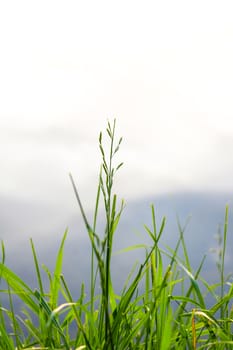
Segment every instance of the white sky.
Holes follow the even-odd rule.
[[[0,6],[0,159],[1,168],[0,195],[53,203],[70,200],[71,185],[67,176],[70,170],[78,181],[81,195],[86,199],[94,197],[100,159],[98,148],[98,132],[105,129],[107,121],[116,117],[118,136],[124,136],[119,160],[123,160],[125,164],[118,176],[117,187],[125,199],[164,192],[205,190],[212,191],[233,191],[233,38],[233,1],[135,1],[56,1],[18,1],[1,1]]]

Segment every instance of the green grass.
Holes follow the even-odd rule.
[[[147,350],[214,349],[233,349],[232,325],[233,321],[233,310],[232,306],[233,286],[224,272],[228,222],[228,207],[226,207],[223,235],[219,235],[219,252],[216,270],[219,275],[219,283],[211,284],[200,276],[204,265],[204,257],[195,271],[191,266],[184,236],[184,230],[178,222],[179,238],[175,247],[161,248],[160,243],[166,223],[165,217],[159,224],[156,219],[155,208],[151,205],[151,227],[145,226],[145,232],[150,238],[152,244],[141,246],[146,256],[139,266],[133,267],[130,276],[126,279],[123,289],[119,294],[115,294],[111,271],[111,262],[114,237],[124,206],[123,200],[119,203],[113,188],[115,175],[123,163],[115,164],[116,154],[119,150],[122,138],[116,141],[114,120],[113,124],[108,123],[106,131],[110,147],[104,147],[102,132],[99,137],[99,145],[102,161],[92,223],[88,220],[72,175],[70,178],[92,248],[90,259],[91,268],[90,279],[90,286],[81,286],[78,300],[73,298],[67,282],[62,273],[63,254],[67,231],[65,232],[57,254],[54,271],[53,273],[43,266],[49,282],[49,291],[45,287],[40,264],[38,260],[35,246],[31,240],[31,248],[38,285],[37,289],[33,290],[5,264],[5,251],[3,241],[1,245],[2,255],[0,266],[1,300],[7,296],[8,300],[7,305],[0,303],[0,349],[6,350],[21,349],[67,349],[118,350],[143,349]],[[105,216],[105,231],[99,234],[96,230],[101,200],[103,201]],[[21,312],[17,313],[14,305],[16,296],[21,302]],[[213,301],[211,307],[207,308],[207,299],[211,296]],[[137,248],[137,246],[125,248],[126,252]],[[89,300],[85,295],[90,295]]]

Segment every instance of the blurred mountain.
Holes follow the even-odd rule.
[[[124,281],[135,262],[142,263],[145,256],[145,249],[134,249],[126,253],[118,253],[124,248],[138,244],[152,245],[152,241],[145,229],[144,224],[152,229],[151,203],[155,208],[157,232],[159,230],[163,217],[166,217],[166,224],[160,242],[160,246],[165,249],[167,245],[174,249],[179,237],[180,229],[184,230],[184,238],[186,243],[191,264],[195,272],[203,256],[207,255],[203,269],[202,275],[210,281],[218,280],[216,265],[217,253],[210,252],[210,248],[217,248],[216,234],[220,231],[223,235],[225,210],[226,204],[229,203],[229,220],[226,259],[226,271],[231,273],[232,269],[233,258],[231,250],[233,246],[233,216],[231,203],[233,194],[187,193],[174,193],[176,194],[143,198],[126,203],[115,237],[112,263],[113,279],[116,289],[121,289]],[[90,258],[91,254],[90,243],[77,207],[71,212],[67,211],[62,207],[51,208],[43,203],[28,202],[2,197],[0,201],[0,237],[4,242],[6,249],[6,264],[27,281],[34,289],[37,285],[29,239],[32,236],[38,255],[39,262],[53,270],[59,245],[66,227],[69,231],[65,247],[64,262],[64,275],[72,290],[79,293],[80,287],[82,281],[89,285]],[[99,212],[100,220],[97,227],[97,233],[104,234],[104,212]],[[88,213],[88,217],[92,217],[93,213]],[[178,253],[183,256],[181,249]]]

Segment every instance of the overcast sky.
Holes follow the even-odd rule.
[[[124,167],[118,174],[117,188],[123,198],[141,197],[148,194],[171,193],[178,191],[233,191],[233,23],[232,19],[233,7],[232,1],[144,1],[77,1],[9,1],[0,2],[0,161],[1,169],[0,196],[49,203],[54,206],[59,201],[69,205],[72,191],[68,176],[70,171],[78,183],[81,194],[87,202],[95,196],[95,187],[99,168],[98,133],[105,129],[107,121],[117,118],[117,136],[123,136],[122,149],[118,159],[124,161]]]

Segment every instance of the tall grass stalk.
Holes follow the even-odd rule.
[[[161,241],[166,223],[165,216],[159,223],[157,220],[155,206],[151,205],[151,224],[144,225],[144,234],[149,236],[151,244],[133,245],[124,249],[125,253],[139,248],[144,250],[145,258],[139,265],[135,263],[119,294],[115,292],[111,265],[114,236],[124,208],[124,201],[119,202],[114,190],[114,181],[116,173],[122,166],[122,162],[116,162],[116,155],[120,148],[122,138],[116,139],[116,120],[112,124],[108,122],[106,131],[109,147],[104,147],[104,136],[101,131],[98,142],[101,156],[101,166],[92,223],[88,218],[80,198],[78,189],[71,174],[69,175],[74,192],[87,232],[91,245],[90,268],[90,283],[89,288],[82,283],[78,299],[74,299],[68,283],[62,271],[64,248],[68,230],[64,234],[57,255],[53,273],[45,265],[41,265],[49,283],[45,283],[33,241],[30,240],[32,255],[38,287],[34,290],[20,277],[7,267],[5,261],[5,250],[3,241],[1,245],[0,282],[0,349],[5,350],[21,349],[110,350],[158,350],[233,349],[232,327],[233,317],[232,301],[233,287],[229,277],[225,275],[225,257],[227,245],[228,217],[228,207],[226,207],[223,236],[220,241],[221,245],[217,267],[219,274],[219,283],[212,284],[201,277],[206,257],[201,258],[198,268],[194,270],[191,265],[187,246],[185,240],[185,229],[177,219],[179,236],[175,247],[162,247]],[[97,232],[99,218],[102,214],[101,203],[103,203],[105,218],[104,232]],[[16,295],[22,306],[20,313],[16,308],[15,302]],[[207,308],[207,299],[210,295],[214,301],[211,307]]]

